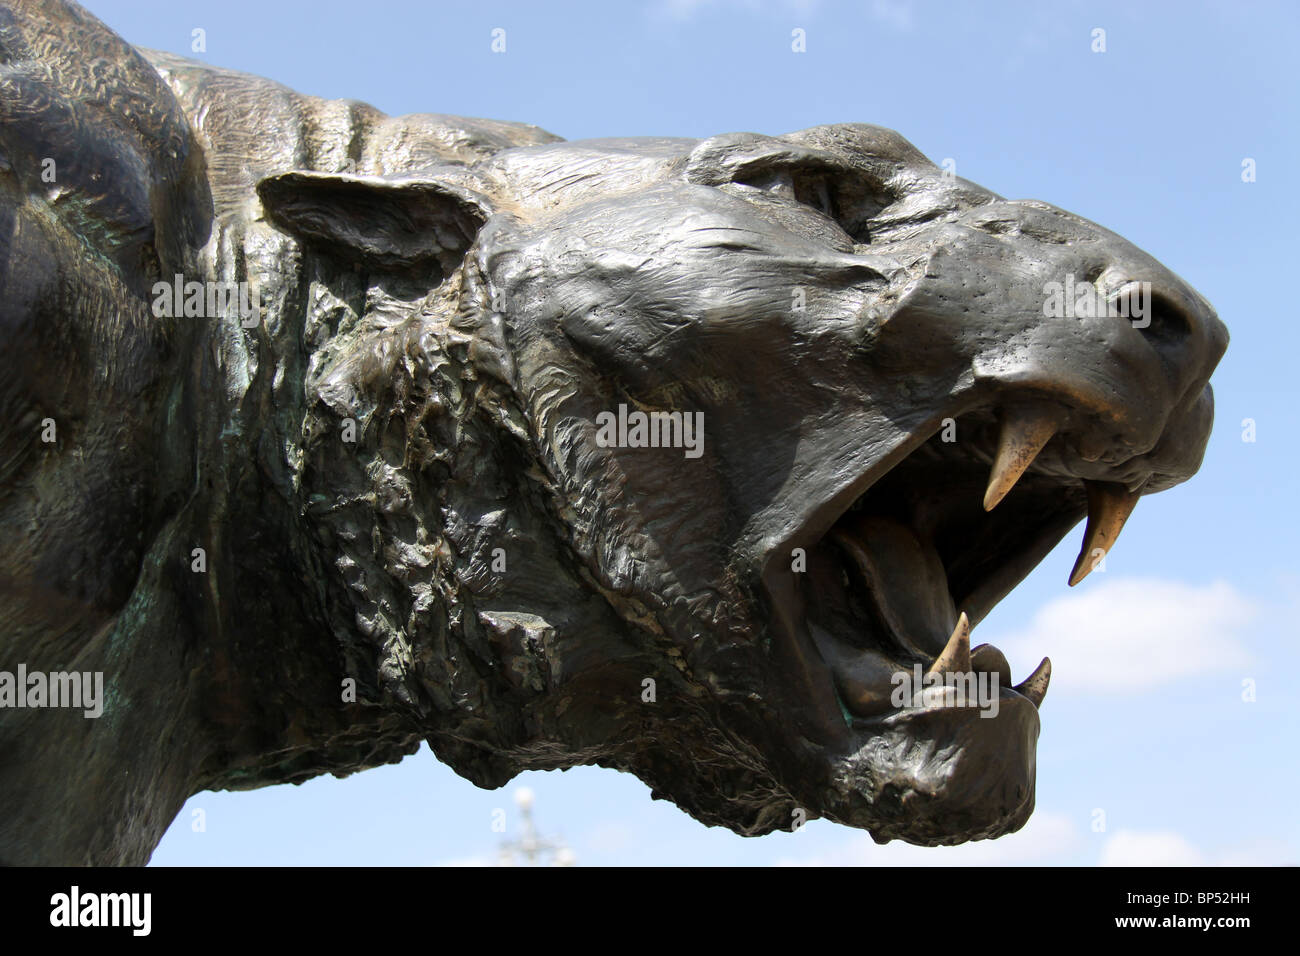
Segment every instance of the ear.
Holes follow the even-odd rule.
[[[384,270],[415,270],[439,267],[445,274],[455,268],[492,212],[489,199],[463,183],[464,169],[449,167],[446,171],[430,170],[414,176],[390,177],[292,170],[259,181],[257,191],[268,219],[279,228],[327,254]]]

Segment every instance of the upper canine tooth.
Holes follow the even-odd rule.
[[[1085,480],[1089,512],[1083,545],[1069,578],[1069,585],[1074,586],[1087,577],[1099,559],[1105,556],[1114,545],[1126,521],[1136,505],[1139,496],[1138,492],[1129,492],[1123,484]]]
[[[1059,418],[1049,410],[1020,410],[1006,411],[1003,421],[998,449],[983,502],[985,511],[992,510],[1012,488],[1059,427]]]
[[[927,673],[941,674],[954,673],[969,673],[972,669],[970,643],[970,623],[966,613],[962,612],[944,650],[929,668]]]
[[[1041,707],[1050,682],[1051,670],[1050,659],[1045,657],[1033,673],[1020,684],[1015,686],[1014,690],[1026,697],[1034,704],[1036,708]]]

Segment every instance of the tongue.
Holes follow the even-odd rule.
[[[941,653],[956,624],[957,618],[941,559],[932,545],[919,539],[908,526],[887,517],[868,515],[853,518],[837,527],[833,534],[861,574],[864,593],[869,596],[882,622],[897,640],[917,654],[933,658]]]

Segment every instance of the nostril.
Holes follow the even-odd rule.
[[[1192,324],[1181,308],[1159,293],[1148,296],[1145,310],[1133,310],[1130,317],[1134,327],[1140,332],[1163,354],[1183,346],[1192,334]]]

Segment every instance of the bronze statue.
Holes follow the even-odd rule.
[[[597,764],[631,772],[700,821],[754,836],[820,817],[927,846],[995,837],[1022,827],[1033,809],[1039,712],[1049,677],[1046,661],[1013,686],[1011,666],[993,646],[970,647],[970,629],[1086,515],[1075,584],[1112,545],[1137,500],[1195,473],[1212,423],[1210,377],[1228,338],[1213,310],[1188,284],[1115,234],[1043,202],[1006,200],[936,167],[893,131],[840,123],[784,135],[565,142],[533,126],[438,115],[386,116],[360,102],[316,100],[262,79],[131,47],[76,5],[49,0],[0,4],[0,521],[0,671],[23,675],[0,700],[0,863],[142,863],[191,793],[266,786],[399,761],[426,739],[439,758],[481,787],[499,787],[521,770]],[[102,675],[73,686],[56,675]]]

